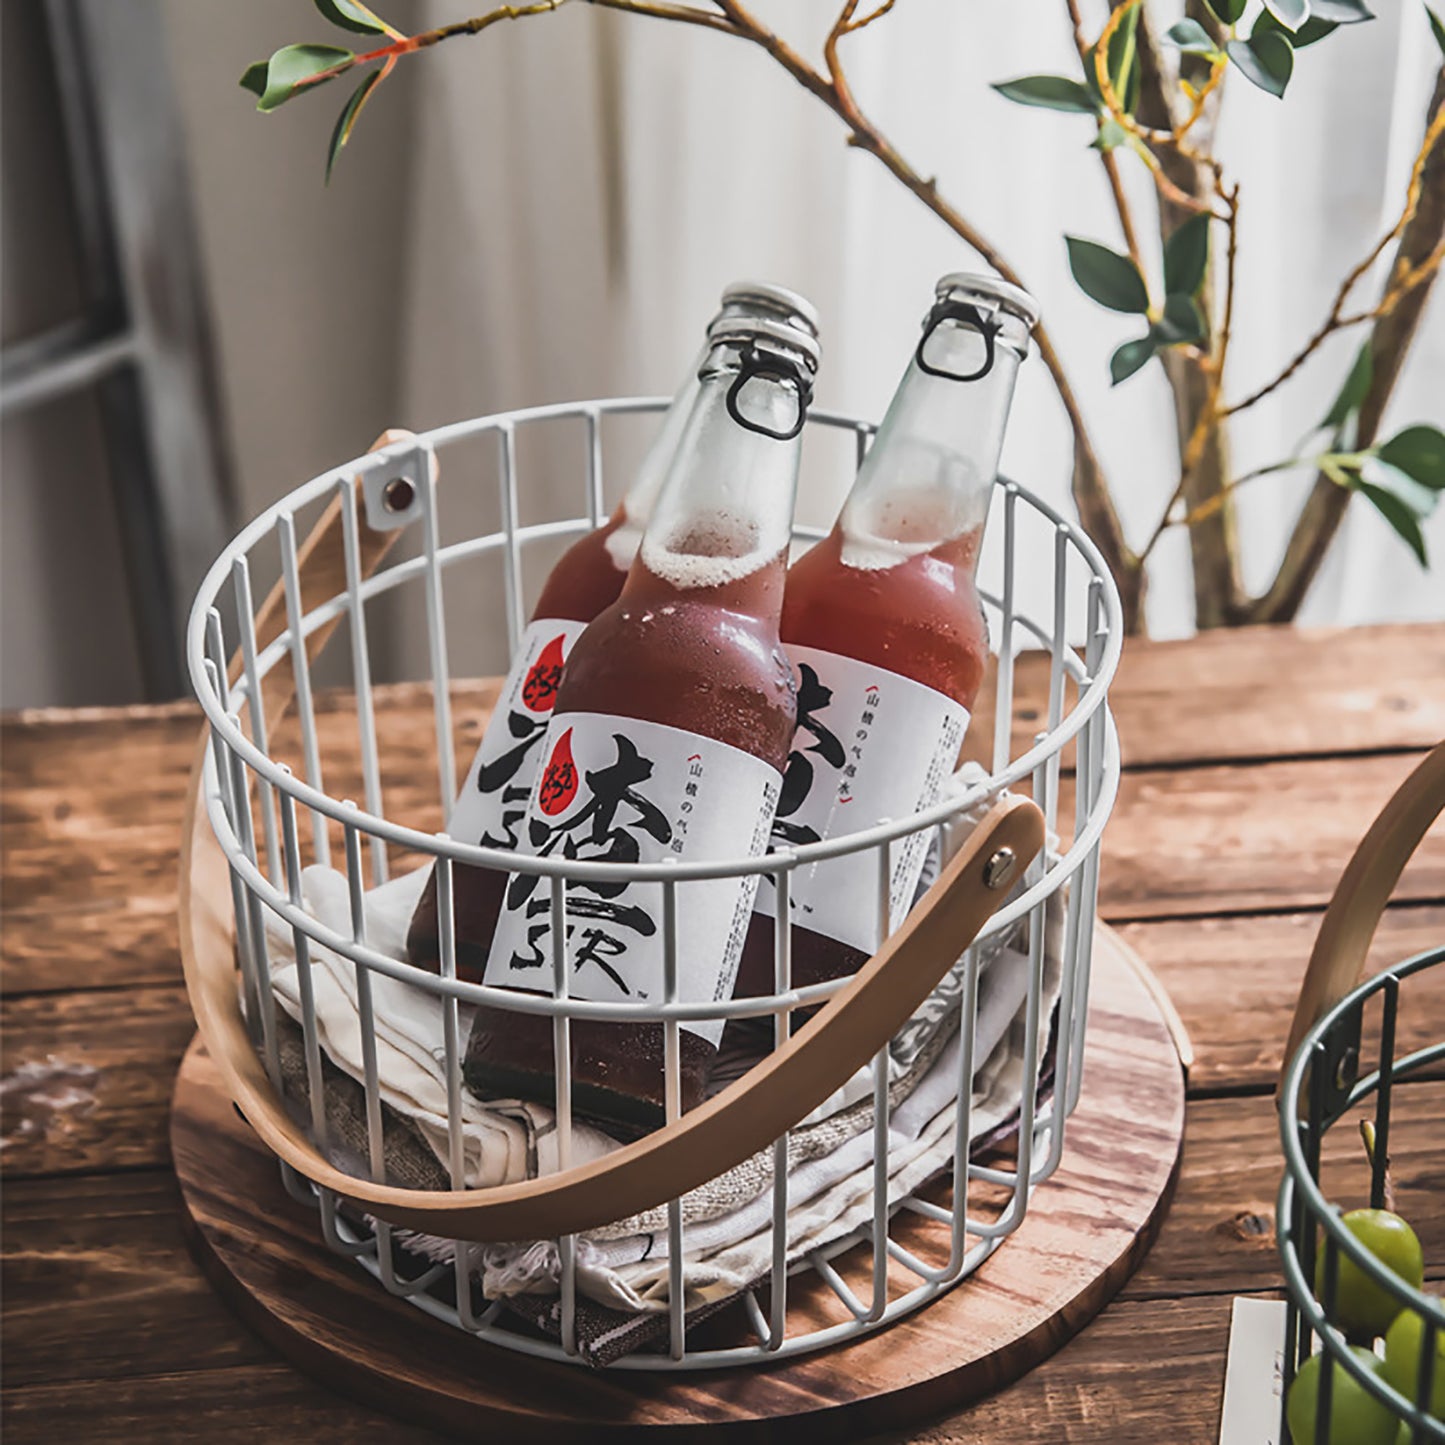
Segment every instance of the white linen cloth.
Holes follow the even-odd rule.
[[[889,1196],[896,1203],[947,1164],[952,1152],[961,1043],[957,1023],[968,955],[964,955],[890,1046]],[[793,1130],[789,1142],[788,1255],[797,1257],[853,1231],[871,1216],[873,1179],[873,1070],[871,1062]],[[687,1308],[729,1296],[765,1274],[771,1263],[772,1150],[766,1150],[683,1199]],[[439,1162],[448,1158],[442,1001],[420,988],[372,973],[380,1095],[385,1104],[414,1123]],[[978,947],[979,987],[970,1139],[977,1139],[1012,1118],[1021,1103],[1029,961],[1023,920]],[[661,1207],[578,1238],[578,1288],[601,1303],[624,1310],[662,1310],[668,1303],[666,1211]],[[483,1188],[557,1170],[557,1143],[551,1108],[521,1101],[481,1101],[463,1089],[464,1176],[468,1187]],[[355,964],[314,942],[309,953],[319,1041],[332,1063],[356,1080],[364,1078]],[[474,1247],[471,1258],[488,1298],[542,1291],[555,1284],[559,1268],[555,1244]],[[402,959],[407,925],[426,876],[423,868],[370,891],[365,900],[368,941],[378,952]],[[1061,982],[1065,890],[1060,889],[1047,905],[1036,1049],[1042,1059]],[[351,930],[346,877],[328,868],[312,866],[301,875],[306,911],[337,933]],[[268,912],[267,927],[274,994],[286,1014],[299,1021],[302,1013],[293,938],[289,926]],[[586,1163],[618,1147],[605,1133],[574,1121],[572,1161]],[[944,833],[944,852],[951,856],[990,804],[986,800]],[[438,1259],[452,1257],[452,1242],[412,1236],[409,1246]],[[949,785],[960,794],[985,776],[971,763]],[[462,1040],[469,1032],[472,1008],[460,1005]]]

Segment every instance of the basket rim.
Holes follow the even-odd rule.
[[[399,457],[487,433],[507,434],[519,425],[569,418],[586,418],[664,410],[670,398],[628,397],[548,404],[444,425],[418,434],[413,442],[397,444],[327,469],[277,500],[238,532],[208,570],[193,603],[187,629],[187,660],[192,688],[212,730],[213,743],[240,758],[259,778],[313,812],[351,829],[432,858],[489,869],[576,880],[686,881],[778,873],[840,855],[880,847],[956,816],[1053,761],[1102,708],[1107,716],[1107,692],[1122,653],[1122,602],[1101,553],[1084,531],[1027,488],[1001,475],[994,482],[1010,508],[1020,499],[1054,525],[1056,553],[1071,545],[1089,566],[1088,589],[1100,609],[1096,634],[1103,644],[1093,671],[1057,634],[1016,612],[1011,619],[1052,650],[1080,688],[1073,708],[1018,758],[957,798],[947,798],[904,818],[817,843],[748,858],[713,862],[634,864],[546,858],[461,842],[444,833],[411,828],[318,789],[254,745],[228,703],[248,696],[243,678],[235,687],[223,687],[221,672],[205,651],[208,621],[232,567],[275,528],[290,523],[296,510],[374,470],[395,464]],[[434,564],[439,569],[503,544],[504,534],[496,531],[390,567],[358,588],[363,600],[404,583]],[[350,600],[343,590],[298,619],[302,639],[347,609]],[[874,425],[843,414],[818,410],[810,414],[807,424],[871,435]],[[293,640],[287,627],[258,656],[275,662],[292,650]],[[583,523],[578,521],[513,529],[517,540]],[[213,784],[216,780],[214,746],[205,766]],[[431,505],[436,484],[424,490]],[[982,593],[996,606],[999,598]]]
[[[1348,1013],[1396,981],[1445,963],[1445,944],[1419,952],[1362,982],[1322,1016],[1305,1036],[1285,1071],[1280,1093],[1279,1124],[1285,1167],[1279,1191],[1277,1212],[1279,1247],[1288,1290],[1322,1338],[1339,1346],[1331,1351],[1344,1363],[1345,1340],[1325,1318],[1312,1281],[1305,1280],[1294,1243],[1291,1221],[1297,1191],[1307,1213],[1320,1225],[1342,1254],[1405,1305],[1445,1332],[1445,1301],[1412,1287],[1385,1266],[1343,1225],[1341,1208],[1328,1199],[1311,1174],[1301,1138],[1299,1104],[1305,1085],[1305,1073],[1325,1036]],[[1445,1057],[1444,1041],[1415,1051],[1398,1060],[1391,1071],[1396,1080]],[[1352,1108],[1379,1087],[1378,1069],[1355,1080],[1343,1108]]]

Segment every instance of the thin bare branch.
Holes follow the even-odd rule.
[[[1331,334],[1390,313],[1407,294],[1431,275],[1445,256],[1445,247],[1436,247],[1417,265],[1396,266],[1389,285],[1374,309],[1346,316],[1343,307],[1357,283],[1368,273],[1387,246],[1403,233],[1419,206],[1425,168],[1441,135],[1445,133],[1445,104],[1437,104],[1412,168],[1405,203],[1398,220],[1341,282],[1330,310],[1324,321],[1277,375],[1238,402],[1225,409],[1223,415],[1227,417],[1250,408],[1290,380]]]

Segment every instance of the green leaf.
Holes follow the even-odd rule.
[[[1204,340],[1206,329],[1203,314],[1192,296],[1186,292],[1167,295],[1161,319],[1154,328],[1158,339],[1165,344],[1196,343]]]
[[[1426,5],[1427,13],[1433,34],[1440,49],[1445,55],[1445,25],[1435,10]]]
[[[1364,481],[1390,493],[1407,506],[1422,521],[1432,515],[1440,500],[1440,492],[1424,485],[1404,471],[1374,455],[1367,455],[1361,458],[1360,475]]]
[[[1078,285],[1092,299],[1109,309],[1129,313],[1145,314],[1148,309],[1148,296],[1144,281],[1131,259],[1094,242],[1070,236],[1066,240],[1071,271]]]
[[[1164,245],[1164,279],[1166,293],[1181,293],[1190,297],[1197,291],[1203,279],[1208,259],[1210,214],[1201,213],[1193,216],[1177,228]]]
[[[269,65],[269,61],[258,61],[248,67],[241,78],[239,84],[259,97],[265,94]]]
[[[1212,38],[1200,23],[1192,19],[1184,19],[1172,26],[1165,34],[1164,38],[1185,53],[1211,56],[1217,52]]]
[[[1424,538],[1417,516],[1408,505],[1392,492],[1362,480],[1355,489],[1370,501],[1394,530],[1411,547],[1422,567],[1428,567],[1428,557]]]
[[[1445,434],[1432,426],[1416,425],[1401,431],[1377,449],[1377,455],[1381,461],[1399,470],[1419,484],[1436,492],[1445,489]]]
[[[1311,0],[1310,8],[1312,17],[1340,24],[1360,23],[1374,18],[1374,14],[1362,0]]]
[[[1111,357],[1110,368],[1113,385],[1118,385],[1143,367],[1155,354],[1157,342],[1152,329],[1149,334],[1139,339],[1126,342],[1117,348]]]
[[[1371,384],[1373,373],[1372,355],[1367,342],[1360,349],[1341,389],[1321,423],[1322,427],[1338,429],[1359,409]]]
[[[1098,106],[1086,86],[1075,80],[1058,75],[1033,75],[995,84],[991,87],[1006,98],[1020,104],[1074,113],[1096,114]]]
[[[260,62],[249,67],[241,79],[241,85],[259,96],[257,110],[264,112],[274,110],[297,93],[296,87],[314,76],[335,66],[348,65],[355,61],[355,55],[349,50],[323,45],[296,44],[284,47],[275,52],[268,62]]]
[[[1295,51],[1312,44],[1332,33],[1339,27],[1337,22],[1324,20],[1313,14],[1295,31],[1282,26],[1272,13],[1264,10],[1257,19],[1252,30],[1252,37],[1275,31],[1281,33]]]
[[[1246,8],[1247,0],[1208,0],[1209,7],[1222,22],[1227,25],[1232,25],[1240,19]]]
[[[1310,0],[1264,0],[1266,10],[1274,16],[1282,26],[1291,31],[1296,31],[1310,17],[1311,9]]]
[[[387,26],[365,5],[358,0],[313,0],[317,10],[328,20],[340,27],[356,33],[385,34],[390,33]]]
[[[368,74],[352,95],[338,118],[329,142],[325,177],[327,185],[330,180],[333,168],[342,150],[348,142],[353,128],[371,92],[382,77],[383,71],[378,69]]]
[[[1128,132],[1114,118],[1110,117],[1101,122],[1098,133],[1089,146],[1104,153],[1127,143],[1129,138]]]
[[[1129,10],[1110,39],[1107,65],[1112,85],[1126,112],[1132,116],[1137,106],[1141,81],[1136,42],[1140,5]]]
[[[1278,31],[1267,31],[1262,34],[1252,35],[1249,41],[1229,40],[1225,47],[1230,58],[1252,83],[1276,97],[1283,96],[1292,72],[1293,64],[1293,49],[1283,33]]]

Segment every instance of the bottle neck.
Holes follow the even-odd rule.
[[[838,520],[844,564],[870,570],[892,567],[910,558],[958,542],[958,561],[972,569],[988,511],[1020,358],[1011,348],[999,344],[987,374],[972,381],[934,374],[912,360],[865,458]],[[977,334],[961,333],[952,337],[941,335],[929,347],[929,362],[962,376],[977,368]]]
[[[782,593],[770,574],[781,575],[789,545],[800,454],[800,438],[770,435],[791,431],[802,406],[795,384],[771,373],[749,377],[728,402],[740,374],[741,358],[736,345],[714,346],[701,367],[696,399],[686,416],[678,444],[623,593],[635,597],[661,589],[676,596],[705,595],[714,600],[753,596],[776,617]]]

